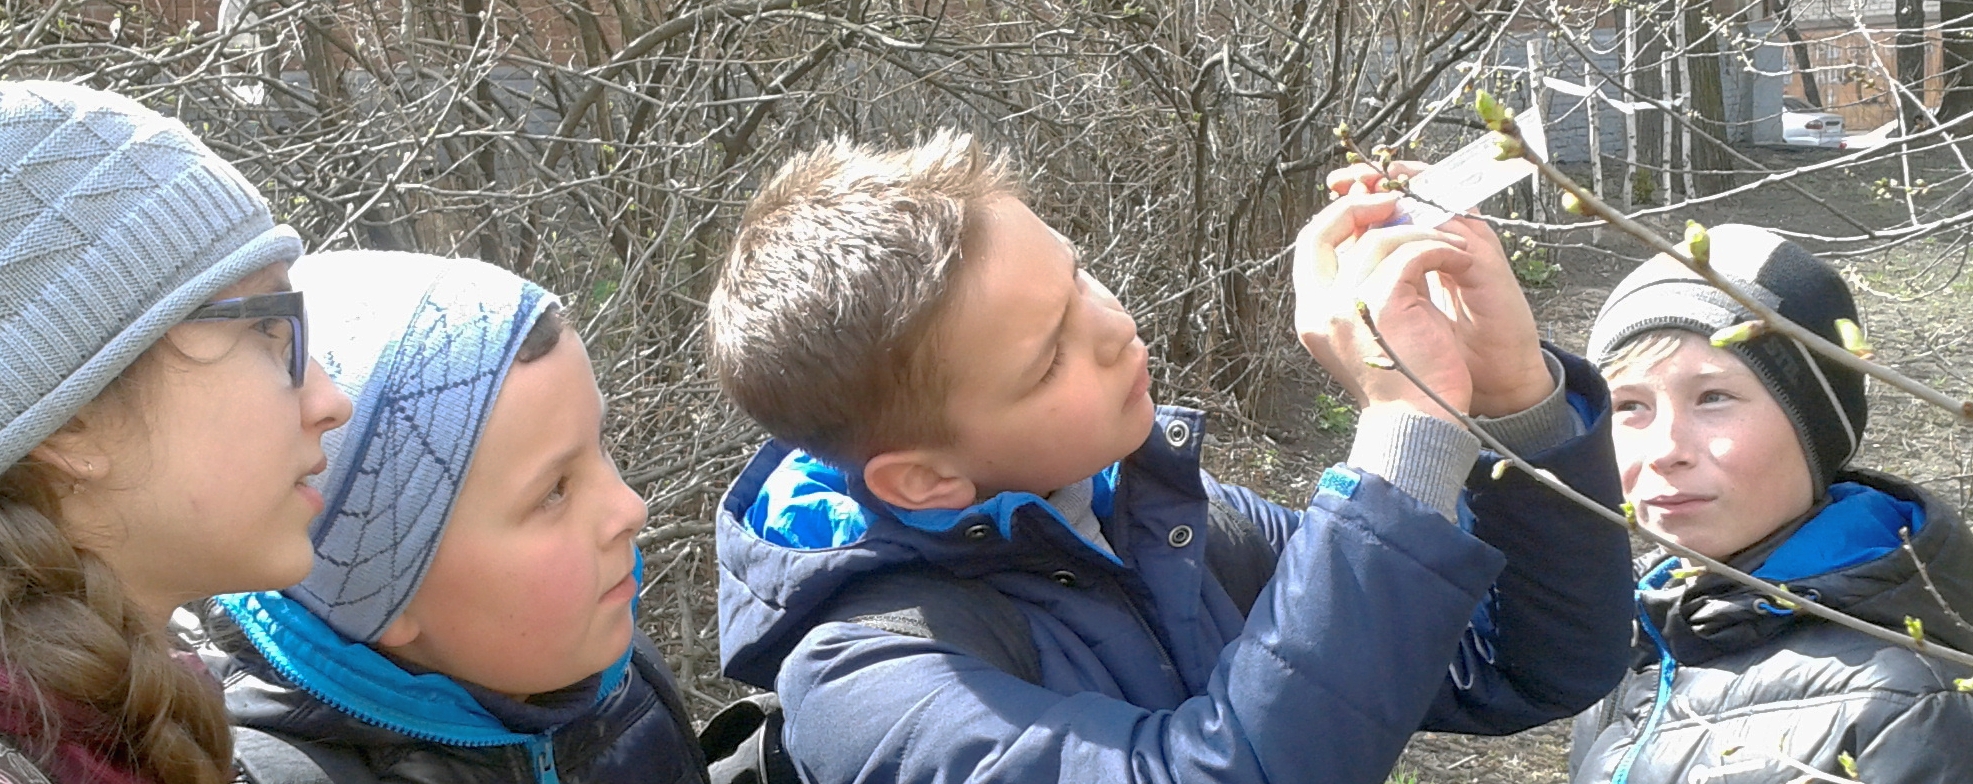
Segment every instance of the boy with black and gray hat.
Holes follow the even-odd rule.
[[[1903,479],[1847,467],[1859,447],[1867,416],[1863,377],[1775,332],[1716,348],[1707,336],[1755,318],[1747,309],[1672,259],[1660,256],[1637,268],[1611,293],[1591,330],[1589,352],[1612,387],[1613,436],[1624,492],[1642,527],[1843,612],[1895,629],[1918,617],[1933,640],[1973,651],[1973,630],[1957,623],[1940,597],[1962,616],[1973,610],[1973,545],[1957,512]],[[1659,551],[1641,560],[1635,662],[1618,690],[1576,721],[1571,781],[1651,784],[1715,779],[1782,784],[1814,770],[1875,783],[1963,781],[1973,769],[1973,747],[1935,741],[1973,733],[1973,696],[1956,691],[1953,680],[1970,673],[1774,604],[1757,592],[1719,576],[1678,571],[1682,561]],[[1839,320],[1859,318],[1849,290],[1830,265],[1770,231],[1741,224],[1712,228],[1712,266],[1786,317],[1835,342]],[[1939,590],[1935,598],[1902,545],[1906,536]]]

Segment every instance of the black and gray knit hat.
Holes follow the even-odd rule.
[[[182,125],[124,97],[79,86],[48,82],[0,82],[0,471],[9,466],[66,422],[171,327],[216,293],[266,265],[296,260],[303,246],[293,229],[275,224],[266,202],[251,184]]]
[[[1761,379],[1795,425],[1819,490],[1828,486],[1857,451],[1868,418],[1863,375],[1814,354],[1792,339],[1770,333],[1731,346],[1731,350]],[[1730,224],[1710,228],[1712,266],[1781,314],[1832,342],[1842,342],[1835,323],[1839,319],[1857,320],[1857,309],[1848,287],[1832,267],[1799,246],[1763,228]],[[1676,261],[1663,256],[1651,259],[1627,276],[1604,303],[1590,332],[1589,357],[1599,365],[1609,360],[1629,341],[1649,331],[1676,327],[1703,335],[1754,318],[1750,312]]]

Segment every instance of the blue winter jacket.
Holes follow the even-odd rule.
[[[1199,470],[1200,413],[1166,408],[1147,443],[1097,480],[1095,505],[1114,557],[1079,538],[1044,500],[1011,492],[962,511],[898,512],[875,500],[858,483],[775,441],[753,458],[722,502],[718,523],[722,661],[728,676],[779,691],[788,716],[782,740],[809,782],[1324,782],[1380,784],[1414,730],[1509,733],[1576,713],[1608,692],[1625,670],[1631,600],[1626,534],[1514,471],[1491,480],[1492,454],[1481,456],[1463,497],[1470,533],[1371,474],[1333,467],[1305,511],[1282,508]],[[858,575],[925,564],[984,582],[1012,599],[1030,625],[1043,685],[1030,683],[941,641],[815,618],[835,592]],[[1203,531],[1210,498],[1224,499],[1252,519],[1278,554],[1275,575],[1244,618],[1204,565],[1207,536],[1173,535],[1182,526]],[[1610,448],[1607,389],[1591,367],[1572,357],[1564,359],[1571,400],[1589,423],[1588,433],[1531,458],[1612,507],[1620,494]]]

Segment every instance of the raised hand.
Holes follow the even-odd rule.
[[[1472,378],[1472,413],[1479,416],[1501,417],[1528,409],[1550,395],[1556,383],[1546,368],[1532,311],[1496,234],[1482,221],[1461,217],[1444,224],[1439,230],[1463,237],[1473,262],[1458,274],[1447,274],[1446,301]]]
[[[1456,278],[1440,278],[1437,300],[1450,318],[1471,377],[1471,413],[1497,417],[1522,411],[1540,402],[1553,390],[1554,382],[1544,365],[1533,315],[1497,235],[1483,221],[1459,217],[1438,228],[1467,240],[1463,247],[1472,257],[1472,263]],[[1365,162],[1331,172],[1325,180],[1330,191],[1339,196],[1377,192],[1384,175]],[[1390,173],[1414,176],[1428,168],[1425,163],[1395,160],[1386,168]]]
[[[1426,273],[1462,274],[1473,262],[1465,236],[1409,226],[1375,228],[1393,218],[1395,196],[1388,194],[1358,194],[1343,197],[1319,212],[1297,237],[1293,274],[1296,297],[1296,329],[1306,349],[1364,406],[1397,405],[1448,420],[1457,418],[1439,407],[1399,372],[1369,367],[1364,360],[1385,355],[1358,318],[1357,303],[1362,301],[1393,350],[1441,397],[1464,412],[1471,406],[1472,380],[1453,319],[1433,303]]]

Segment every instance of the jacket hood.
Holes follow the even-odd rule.
[[[1825,605],[1888,629],[1903,630],[1906,616],[1922,619],[1928,636],[1960,650],[1973,649],[1973,632],[1960,627],[1932,594],[1904,546],[1900,531],[1909,531],[1911,545],[1940,595],[1955,608],[1973,608],[1973,545],[1957,512],[1911,483],[1877,472],[1847,471],[1829,491],[1828,503],[1774,546],[1758,564],[1745,565],[1755,576],[1778,582]],[[1674,581],[1662,562],[1639,583],[1639,606],[1643,621],[1661,635],[1661,644],[1680,664],[1701,664],[1723,655],[1756,647],[1802,624],[1820,621],[1771,605],[1763,594],[1714,574],[1688,581]],[[1654,647],[1649,639],[1640,639],[1640,646]]]
[[[1099,570],[1128,570],[1127,548],[1115,547],[1119,555],[1093,545],[1074,531],[1059,512],[1040,495],[1008,491],[961,510],[898,510],[872,496],[855,473],[842,472],[778,439],[762,446],[722,499],[715,530],[720,567],[721,663],[726,676],[770,689],[784,657],[814,624],[811,620],[844,585],[864,574],[916,564],[933,564],[964,578],[1060,560],[1063,551]],[[1092,478],[1092,509],[1103,521],[1111,518],[1120,467],[1160,476],[1174,485],[1200,483],[1196,458],[1176,461],[1157,434],[1174,425],[1196,431],[1203,416],[1184,409],[1164,408],[1144,447]]]

